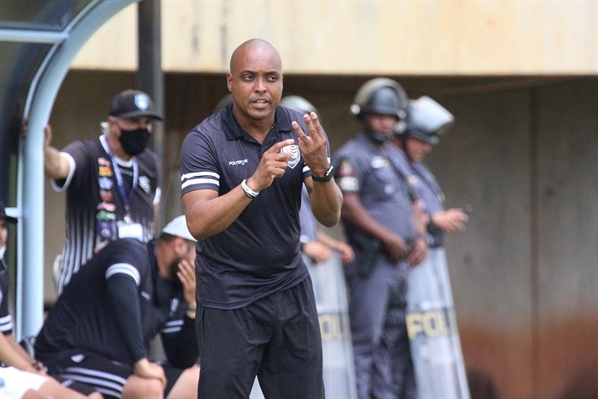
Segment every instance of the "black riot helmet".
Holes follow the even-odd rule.
[[[416,100],[411,100],[407,109],[406,130],[402,133],[404,137],[412,137],[432,145],[438,144],[439,140],[439,136],[443,134],[453,126],[455,120],[453,115],[441,105],[434,100],[427,96],[423,96]]]
[[[294,95],[290,95],[282,98],[280,104],[281,105],[295,110],[302,113],[307,114],[313,112],[318,113],[317,109],[308,101],[304,98],[299,96]]]
[[[229,105],[233,101],[232,98],[232,94],[230,93],[228,93],[219,101],[213,111],[213,113],[215,113],[219,111]]]
[[[408,105],[408,98],[402,86],[395,81],[387,78],[374,78],[364,83],[357,92],[353,103],[351,106],[351,111],[359,120],[363,120],[363,115],[367,113],[372,113],[396,116],[398,120],[402,120],[406,115],[405,111]]]

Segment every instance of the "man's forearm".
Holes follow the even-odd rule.
[[[46,177],[53,179],[63,179],[67,177],[69,172],[70,166],[68,162],[64,157],[60,155],[59,151],[55,148],[49,146],[44,149],[44,166]]]
[[[323,225],[327,227],[331,227],[337,224],[340,219],[342,204],[343,206],[343,195],[333,179],[328,182],[313,182],[311,197],[311,203],[312,211],[316,219]]]
[[[252,200],[244,192],[240,185],[223,196],[214,196],[208,199],[202,194],[198,192],[190,192],[182,196],[183,205],[189,231],[196,239],[201,240],[222,232],[233,223]]]
[[[8,338],[4,334],[0,333],[0,362],[4,363],[9,366],[11,366],[23,371],[36,372],[31,363],[29,362],[18,353],[14,349],[10,343]]]

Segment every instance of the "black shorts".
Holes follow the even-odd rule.
[[[133,370],[131,366],[120,362],[110,360],[104,357],[93,354],[78,353],[51,363],[47,365],[49,374],[58,380],[64,385],[83,394],[88,395],[96,390],[104,396],[104,399],[116,399],[121,397],[122,391],[128,377],[133,374]],[[172,366],[166,362],[158,362],[164,369],[167,380],[167,385],[165,389],[164,397],[166,397],[184,370]]]
[[[317,311],[310,277],[293,287],[266,297],[240,309],[225,310],[198,306],[197,315],[197,330],[200,353],[201,376],[198,390],[200,398],[218,398],[235,399],[248,398],[257,374],[262,391],[266,397],[292,399],[324,399],[322,345]]]

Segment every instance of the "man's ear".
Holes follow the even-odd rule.
[[[173,244],[177,255],[186,251],[186,244],[184,239],[180,237],[176,236],[173,242]]]
[[[230,93],[231,91],[232,93],[232,83],[233,77],[231,73],[229,71],[226,76],[227,83],[227,87]]]

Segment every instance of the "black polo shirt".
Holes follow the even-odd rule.
[[[156,297],[161,294],[154,289],[155,284],[152,277],[157,271],[151,269],[149,245],[132,238],[126,238],[113,241],[91,259],[72,279],[51,309],[35,343],[36,356],[42,361],[49,365],[56,361],[77,353],[91,353],[132,366],[136,361],[146,356],[149,351],[150,340],[156,335],[168,318],[170,303],[163,301],[165,305],[158,307]],[[109,286],[115,282],[114,278],[126,276],[135,282],[126,289],[132,288],[127,293],[121,292],[127,299],[128,304],[136,303],[137,309],[129,309],[124,303],[114,303],[115,299],[109,295]],[[133,325],[123,325],[116,314],[124,311]]]
[[[218,191],[219,196],[227,193],[253,175],[263,154],[276,143],[291,138],[295,140],[295,145],[284,148],[294,154],[283,177],[275,179],[271,186],[261,191],[258,197],[252,200],[235,221],[225,230],[198,243],[198,252],[196,260],[198,292],[198,300],[203,306],[225,309],[233,309],[243,307],[270,294],[292,287],[306,278],[309,274],[300,254],[300,234],[299,213],[303,180],[312,173],[304,162],[298,147],[298,137],[290,125],[295,120],[307,131],[301,113],[279,106],[275,112],[275,122],[262,145],[241,128],[231,112],[233,106],[229,105],[206,119],[189,133],[183,144],[181,152],[182,194],[192,191],[206,189]]]

